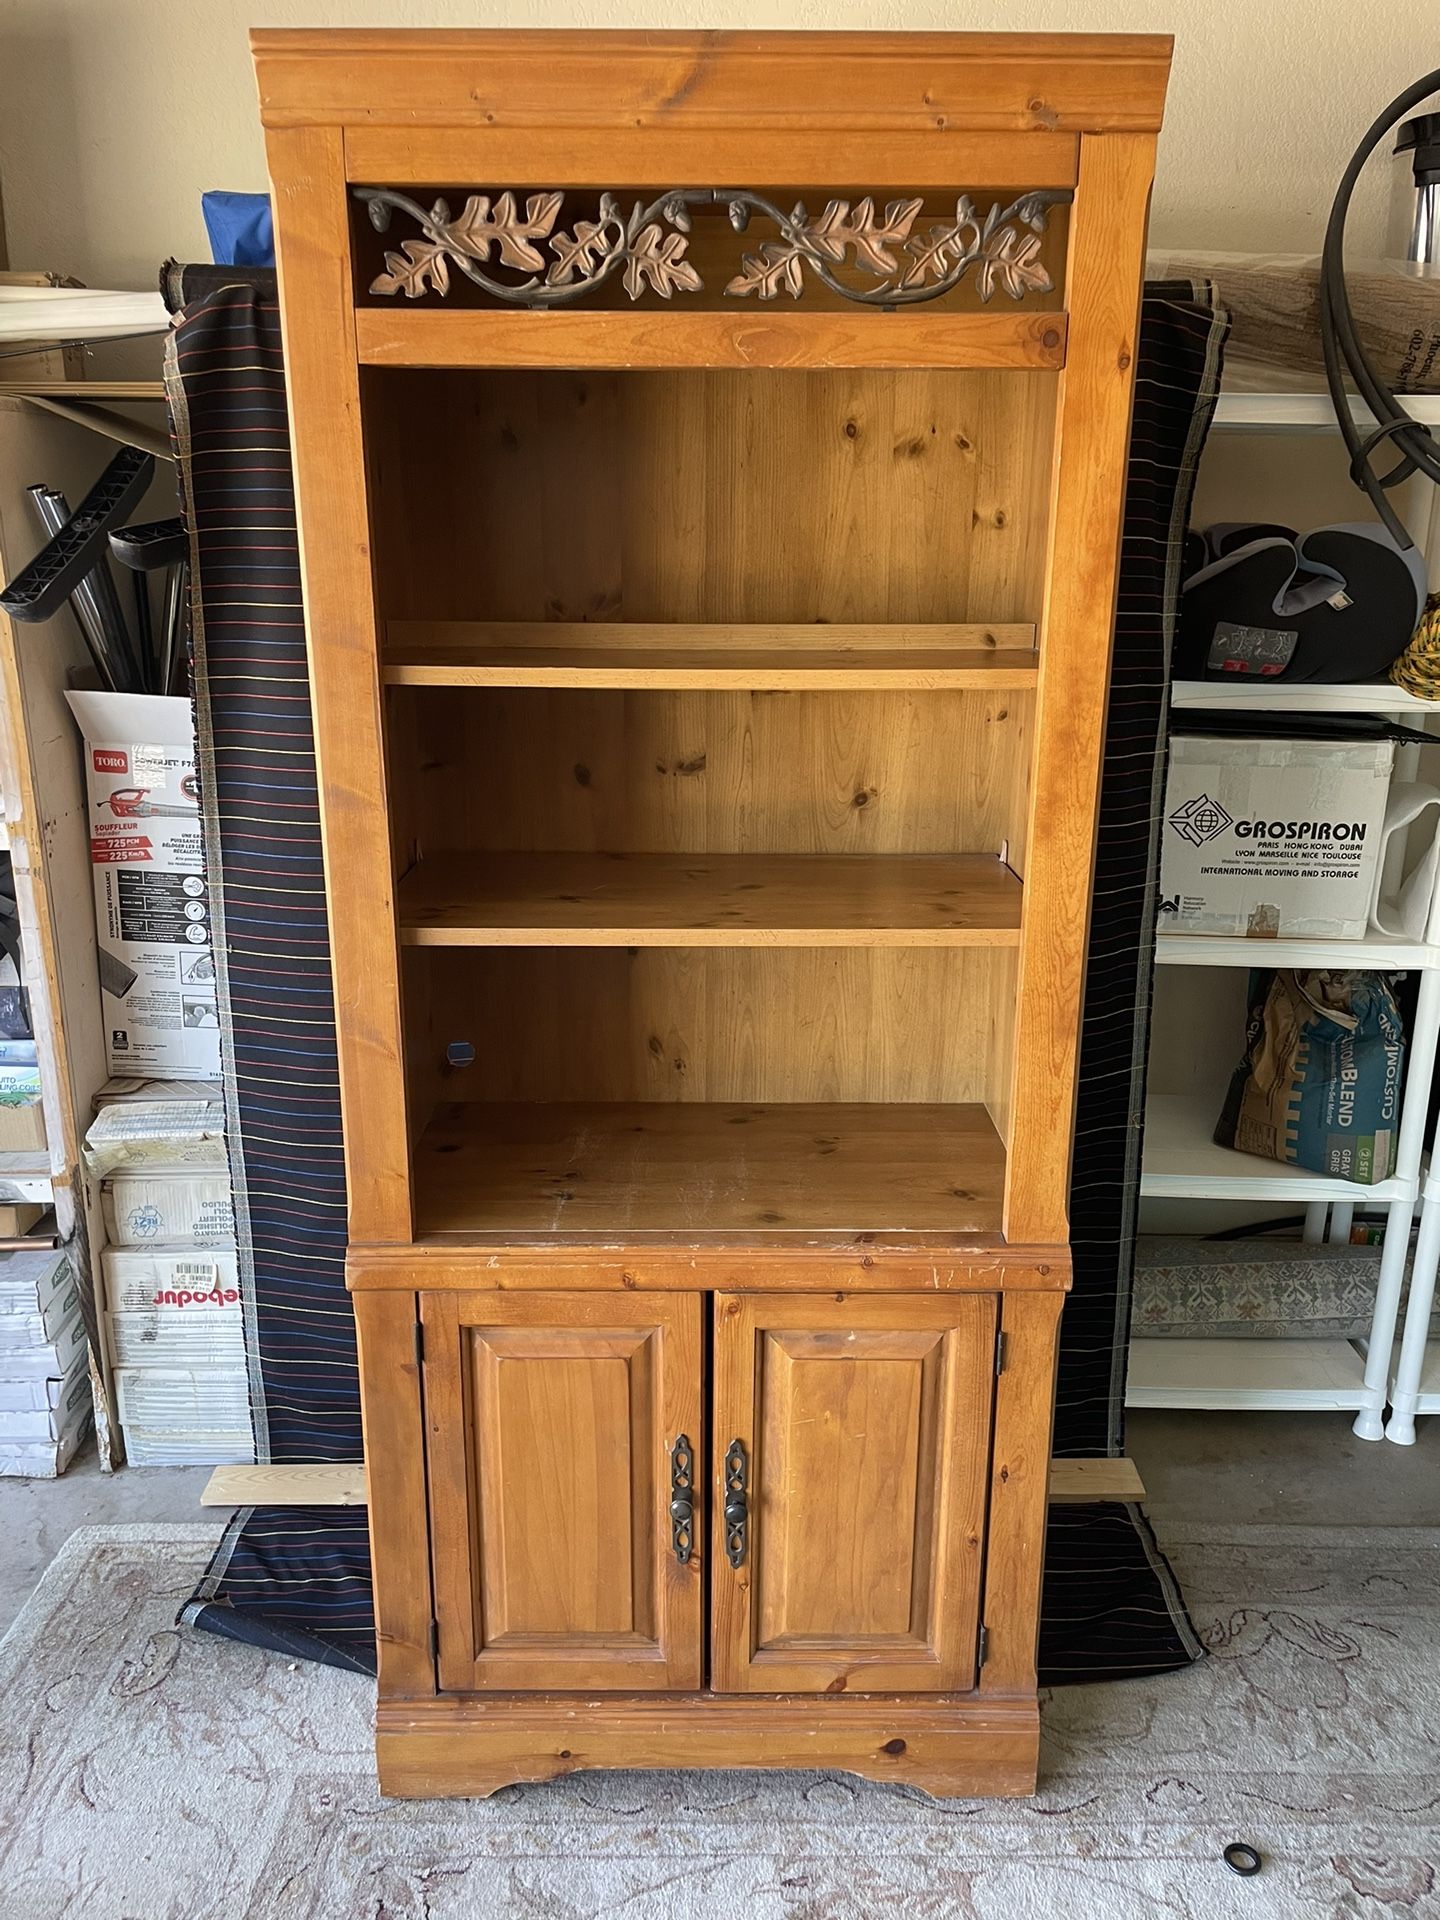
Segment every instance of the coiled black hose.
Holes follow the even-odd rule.
[[[1349,454],[1351,479],[1367,494],[1385,526],[1402,550],[1414,546],[1410,533],[1386,497],[1386,492],[1418,473],[1440,486],[1440,447],[1427,427],[1412,418],[1377,374],[1357,337],[1344,276],[1344,233],[1354,187],[1365,164],[1381,140],[1425,98],[1440,91],[1440,69],[1415,82],[1390,104],[1368,130],[1341,177],[1328,219],[1322,257],[1320,297],[1322,343],[1327,382]],[[1376,419],[1376,426],[1366,432],[1353,419],[1346,382],[1346,374]],[[1387,473],[1378,473],[1374,463],[1379,448],[1388,440],[1399,457]]]

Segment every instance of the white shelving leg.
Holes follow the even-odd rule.
[[[1331,1244],[1349,1244],[1355,1208],[1352,1202],[1338,1202],[1332,1205],[1328,1238]]]
[[[1308,1203],[1305,1213],[1305,1220],[1302,1237],[1303,1243],[1313,1245],[1322,1244],[1326,1241],[1329,1203],[1322,1201]]]
[[[1415,1443],[1415,1410],[1425,1363],[1430,1320],[1440,1262],[1440,1186],[1433,1168],[1425,1184],[1402,1344],[1391,1395],[1391,1410],[1385,1437],[1396,1445],[1409,1446]]]
[[[1357,1415],[1352,1428],[1358,1437],[1374,1441],[1384,1437],[1384,1410],[1388,1396],[1391,1358],[1415,1205],[1413,1201],[1395,1202],[1389,1210],[1378,1286],[1367,1351],[1364,1385],[1368,1401]],[[1407,1049],[1407,1070],[1394,1173],[1402,1179],[1418,1179],[1437,1042],[1440,1038],[1440,969],[1428,969],[1421,974],[1414,1026]]]

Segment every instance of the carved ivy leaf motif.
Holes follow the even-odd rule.
[[[742,256],[741,271],[726,285],[726,295],[743,296],[755,291],[762,300],[774,299],[782,290],[797,299],[802,296],[804,284],[801,258],[795,245],[768,239],[762,243],[758,254],[748,253]]]
[[[1052,281],[1044,265],[1040,262],[1041,240],[1035,233],[1022,234],[1014,227],[1008,227],[988,246],[977,275],[977,288],[981,302],[988,302],[998,280],[1010,297],[1019,300],[1029,290],[1044,292],[1051,290]]]
[[[355,188],[377,232],[386,232],[396,209],[417,223],[422,236],[385,255],[385,270],[372,283],[371,292],[409,297],[449,292],[452,269],[496,299],[522,308],[571,305],[620,272],[630,299],[704,291],[702,279],[687,254],[692,206],[727,202],[731,228],[743,234],[755,212],[771,222],[774,236],[746,255],[725,290],[730,297],[801,298],[812,276],[835,295],[870,307],[896,307],[940,298],[973,272],[979,298],[988,302],[998,287],[1017,300],[1053,285],[1040,253],[1049,209],[1069,196],[1047,189],[1022,194],[1006,207],[994,202],[982,216],[968,195],[957,198],[953,222],[913,231],[923,203],[919,197],[891,201],[877,214],[874,198],[829,201],[817,219],[799,202],[787,213],[763,195],[747,190],[672,189],[648,203],[637,200],[625,214],[613,193],[601,194],[596,219],[575,218],[569,230],[554,231],[565,196],[558,190],[529,193],[521,210],[516,190],[471,194],[454,219],[444,198],[425,207],[394,188]],[[873,284],[861,286],[838,268],[871,275]],[[490,268],[497,252],[499,267],[526,278],[510,279]]]
[[[700,291],[703,284],[695,266],[684,257],[688,242],[685,234],[676,231],[664,236],[658,223],[651,223],[643,228],[629,245],[624,280],[625,290],[632,300],[639,297],[647,280],[658,295],[668,298],[676,291]]]
[[[445,247],[441,244],[424,240],[406,239],[401,252],[387,251],[385,255],[385,270],[370,284],[370,292],[376,294],[393,294],[402,292],[410,299],[419,298],[432,287],[436,293],[444,295],[449,289],[449,271]]]
[[[548,243],[555,258],[546,275],[547,284],[554,286],[567,286],[577,277],[586,278],[594,274],[607,250],[606,222],[578,220],[573,235],[563,231],[552,235]]]
[[[556,191],[529,195],[523,217],[519,214],[514,193],[508,190],[492,203],[488,196],[470,196],[458,217],[445,229],[457,246],[477,259],[488,262],[492,246],[498,245],[500,263],[514,268],[537,273],[546,267],[545,257],[530,242],[549,238],[563,201],[563,193]]]
[[[848,201],[830,201],[819,219],[805,227],[805,235],[818,253],[832,262],[843,262],[847,245],[854,248],[856,265],[882,279],[895,271],[898,263],[890,248],[903,245],[923,204],[920,199],[889,202],[881,219],[877,220],[873,201],[867,196],[856,205],[852,214]]]
[[[918,287],[933,275],[937,281],[943,279],[951,267],[958,264],[964,249],[956,223],[949,226],[932,226],[925,235],[914,235],[906,242],[906,250],[913,258],[898,284],[903,288]]]

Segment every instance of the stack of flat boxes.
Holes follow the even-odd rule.
[[[93,1408],[87,1358],[88,1346],[78,1283],[70,1260],[62,1250],[47,1247],[0,1252],[0,1476],[55,1477],[68,1467],[88,1429]]]
[[[108,1334],[127,1459],[136,1466],[247,1461],[254,1458],[231,1189],[226,1158],[222,1090],[208,1083],[112,1081],[101,1095],[98,1115],[87,1137],[87,1160],[102,1183],[102,1205],[109,1244],[102,1258]]]

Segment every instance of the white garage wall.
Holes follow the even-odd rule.
[[[1334,180],[1364,128],[1394,94],[1440,58],[1440,35],[1425,0],[1043,0],[974,0],[968,10],[924,0],[679,0],[667,7],[585,0],[333,0],[0,0],[0,178],[12,266],[59,268],[96,285],[150,287],[163,257],[208,258],[197,200],[201,187],[261,188],[265,178],[246,34],[249,25],[465,25],[1172,31],[1178,42],[1151,229],[1157,245],[1288,251],[1317,248]],[[1377,163],[1357,209],[1356,238],[1378,247],[1390,194],[1390,163]]]

